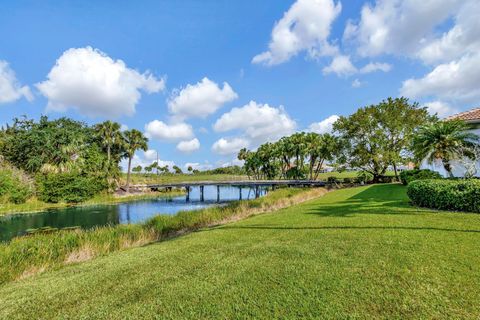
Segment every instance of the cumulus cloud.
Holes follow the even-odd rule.
[[[374,56],[382,54],[398,54],[415,55],[420,48],[424,46],[426,42],[434,36],[435,27],[443,22],[459,9],[464,1],[455,0],[433,1],[426,1],[420,2],[416,0],[407,0],[403,1],[393,0],[376,0],[374,5],[368,3],[363,6],[360,19],[357,23],[350,21],[344,31],[344,40],[348,41],[352,41],[357,44],[358,53],[363,56]]]
[[[196,138],[192,138],[194,139],[182,141],[177,144],[176,149],[181,152],[186,153],[190,153],[199,149],[200,147],[200,143],[198,139]]]
[[[33,96],[28,86],[21,86],[18,81],[14,72],[6,61],[0,59],[0,104],[13,102],[23,97],[29,101],[33,101]]]
[[[275,108],[265,104],[259,104],[255,101],[251,101],[246,105],[239,108],[234,108],[230,111],[222,115],[214,124],[214,130],[218,132],[224,132],[234,130],[242,130],[245,136],[256,143],[262,143],[268,141],[274,141],[281,137],[292,133],[296,127],[296,123],[285,111],[282,107]]]
[[[444,102],[440,101],[433,101],[431,102],[425,103],[424,106],[427,107],[428,112],[433,115],[436,114],[438,117],[443,118],[459,112],[457,109]]]
[[[172,142],[180,140],[187,140],[193,138],[194,134],[191,125],[185,123],[181,123],[167,124],[159,120],[154,120],[145,125],[145,132],[148,137],[154,139],[168,141]]]
[[[371,62],[366,65],[359,70],[359,73],[365,74],[368,73],[379,71],[385,72],[389,72],[390,71],[392,67],[390,64],[386,63]]]
[[[142,74],[135,70],[128,68],[122,60],[114,60],[102,52],[91,47],[71,48],[64,52],[50,71],[46,80],[35,85],[48,100],[47,110],[63,112],[71,108],[82,114],[92,117],[118,117],[122,115],[133,115],[137,104],[141,97],[141,91],[152,93],[162,91],[166,85],[164,79],[159,79],[147,71]]]
[[[334,73],[340,76],[347,76],[358,72],[357,68],[351,63],[350,58],[349,56],[342,55],[338,55],[333,58],[333,59],[330,65],[322,69],[324,74]]]
[[[193,162],[189,162],[185,163],[184,168],[187,169],[189,168],[187,167],[192,167],[193,170],[200,170],[200,171],[204,170],[208,170],[213,168],[213,165],[211,164],[207,161],[203,162],[205,163]]]
[[[227,82],[223,82],[223,89],[216,83],[205,77],[199,82],[193,85],[189,84],[184,88],[180,90],[176,90],[172,97],[168,100],[168,106],[169,110],[172,114],[182,118],[193,117],[205,118],[207,116],[215,112],[226,103],[235,100],[238,96]]]
[[[353,80],[351,85],[352,85],[353,88],[360,88],[363,84],[363,82],[362,82],[357,78]]]
[[[336,47],[331,45],[328,41],[333,21],[337,18],[341,11],[341,6],[340,2],[336,3],[332,0],[297,0],[284,15],[275,25],[272,31],[271,38],[269,45],[269,50],[255,56],[252,60],[253,63],[258,63],[268,65],[276,65],[287,61],[292,57],[305,50],[310,57],[327,56],[336,54],[338,50]]]
[[[401,94],[414,99],[424,97],[434,96],[442,98],[446,100],[453,100],[465,102],[476,102],[480,97],[480,64],[480,53],[473,55],[467,55],[458,60],[436,66],[432,71],[423,77],[418,79],[412,78],[403,82],[401,90]]]
[[[246,148],[249,146],[249,142],[247,139],[239,138],[222,138],[218,140],[212,145],[212,151],[218,154],[222,155],[226,155],[237,154],[241,148]]]
[[[326,133],[330,133],[332,132],[333,124],[339,119],[339,115],[332,115],[327,118],[319,122],[313,123],[309,126],[309,131],[314,132],[321,134]]]

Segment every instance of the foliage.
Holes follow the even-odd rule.
[[[416,169],[412,170],[405,170],[400,173],[400,181],[401,181],[403,185],[407,185],[411,182],[416,180],[433,179],[441,179],[442,177],[438,172],[426,169]]]
[[[137,150],[141,150],[146,151],[148,148],[148,140],[140,130],[132,129],[124,132],[124,157],[128,158],[127,181],[126,188],[127,194],[129,191],[130,184],[131,164],[134,155]]]
[[[174,170],[175,174],[181,174],[183,173],[180,167],[179,167],[175,165],[171,168]]]
[[[27,199],[33,195],[34,189],[33,183],[29,177],[20,170],[15,169],[7,165],[0,162],[0,203],[4,202],[18,204],[25,203]]]
[[[92,176],[85,176],[75,172],[73,173],[55,173],[39,174],[36,176],[36,180],[38,193],[38,198],[42,201],[49,203],[56,203],[61,202],[74,203],[83,202],[91,198],[103,190],[107,188],[107,183],[105,179]]]
[[[337,138],[329,134],[306,133],[300,132],[287,137],[283,137],[278,141],[274,143],[266,143],[262,145],[255,151],[250,151],[244,148],[238,153],[238,159],[245,162],[244,166],[246,173],[256,179],[273,179],[277,178],[292,179],[305,179],[316,180],[327,161],[332,161],[340,148],[339,142]]]
[[[437,122],[423,126],[414,137],[413,144],[414,153],[416,158],[419,162],[425,159],[432,164],[435,160],[440,159],[449,176],[453,177],[450,161],[460,158],[464,156],[470,157],[472,153],[468,151],[473,148],[479,142],[479,137],[471,132],[468,132],[468,127],[463,121],[455,120],[450,121],[443,121]]]
[[[480,180],[475,179],[461,180],[450,180],[444,179],[440,180],[434,179],[420,180],[414,181],[408,184],[407,194],[412,202],[418,206],[436,209],[460,211],[473,212],[480,213]]]
[[[426,108],[419,108],[417,103],[410,104],[406,98],[389,98],[380,103],[358,109],[355,113],[347,117],[342,116],[333,125],[334,129],[340,136],[343,142],[344,154],[339,160],[351,168],[358,168],[373,175],[373,181],[377,182],[385,173],[389,165],[393,166],[395,173],[397,164],[407,161],[411,139],[419,125],[435,120],[428,113]]]

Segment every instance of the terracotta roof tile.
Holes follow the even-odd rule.
[[[476,108],[471,110],[463,112],[447,117],[446,120],[455,120],[472,121],[480,121],[480,108]]]

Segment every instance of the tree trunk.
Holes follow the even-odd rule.
[[[107,159],[110,164],[111,154],[111,148],[109,144],[107,147]]]
[[[399,180],[397,169],[396,163],[394,161],[393,166],[395,174],[396,181],[400,181]]]
[[[131,165],[132,158],[131,156],[129,157],[128,166],[127,177],[126,192],[129,193],[130,181]]]
[[[442,161],[444,168],[447,172],[449,177],[452,178],[455,176],[453,175],[451,166],[448,160],[442,160]]]

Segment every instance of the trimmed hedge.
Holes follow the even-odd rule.
[[[402,183],[402,184],[407,185],[411,182],[416,180],[433,179],[441,179],[442,177],[438,172],[426,169],[417,169],[413,170],[408,170],[400,172],[400,179]]]
[[[480,213],[480,180],[474,179],[462,180],[429,179],[413,181],[407,186],[407,194],[412,202],[416,205],[429,208],[447,210],[473,212]]]

